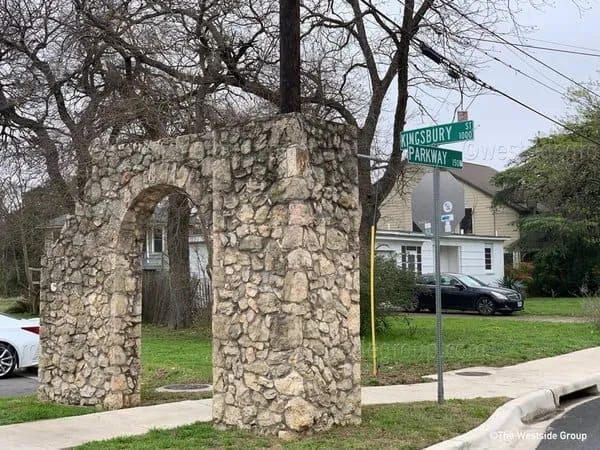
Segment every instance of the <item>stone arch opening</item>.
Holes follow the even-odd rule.
[[[143,263],[145,256],[144,244],[149,230],[148,225],[155,209],[165,198],[173,194],[182,194],[198,210],[197,214],[203,214],[199,209],[200,198],[191,196],[185,189],[195,190],[189,186],[178,187],[173,185],[161,184],[148,187],[141,191],[131,202],[122,220],[118,235],[117,247],[119,251],[115,261],[115,278],[120,277],[121,279],[115,279],[115,286],[122,286],[126,289],[122,292],[115,292],[113,301],[118,302],[114,307],[118,309],[118,315],[128,314],[133,317],[129,335],[125,340],[129,340],[133,345],[130,353],[134,366],[140,366],[143,349],[141,345],[143,319],[145,306],[143,278],[144,270]],[[160,267],[157,271],[162,273],[161,280],[173,280],[171,273],[173,266],[170,259],[168,267]],[[130,303],[126,306],[117,306],[126,300]],[[165,289],[158,291],[158,295],[165,294]],[[167,252],[167,244],[163,250]],[[128,289],[128,285],[134,287]],[[167,308],[173,307],[167,304]],[[197,196],[202,194],[198,192]]]
[[[104,148],[95,152],[94,169],[81,202],[43,261],[41,318],[42,326],[42,352],[40,362],[40,398],[61,403],[100,405],[108,409],[139,405],[139,350],[141,306],[136,260],[143,219],[157,201],[170,191],[186,192],[202,212],[213,246],[213,419],[217,427],[236,427],[274,434],[297,433],[360,422],[360,382],[358,200],[354,130],[343,125],[313,121],[295,113],[248,123],[199,136],[187,136],[155,142]]]

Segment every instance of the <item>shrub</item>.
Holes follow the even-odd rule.
[[[524,282],[510,275],[506,274],[503,278],[497,281],[497,285],[500,287],[510,289],[517,291],[524,297],[526,293],[526,286]]]
[[[528,290],[531,295],[549,296],[568,296],[573,297],[578,295],[579,290],[582,285],[587,285],[591,291],[597,291],[600,287],[600,278],[598,275],[600,265],[590,258],[580,257],[574,257],[573,254],[562,252],[557,250],[539,253],[534,256],[534,269],[532,274],[533,280],[528,286]]]
[[[529,262],[522,261],[515,265],[510,264],[510,265],[505,266],[505,274],[516,280],[520,281],[525,284],[530,283],[533,279],[533,275],[534,267],[533,263]]]
[[[399,267],[395,256],[375,255],[374,284],[375,326],[377,332],[384,331],[388,327],[385,318],[385,310],[391,307],[409,311],[415,306],[416,277],[414,273]],[[370,271],[368,267],[361,269],[361,286],[360,297],[361,311],[360,322],[361,335],[369,334],[371,329],[370,285],[369,281]]]
[[[524,297],[526,293],[532,294],[531,290],[533,282],[533,278],[534,266],[532,262],[518,262],[518,265],[508,264],[505,267],[505,277],[497,283],[501,287],[505,287],[519,291]]]

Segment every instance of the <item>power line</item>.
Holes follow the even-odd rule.
[[[496,43],[505,43],[500,40],[495,40],[480,38],[471,38],[461,39],[458,37],[452,37],[452,39],[461,44],[466,46],[470,46],[491,58],[517,72],[529,79],[545,87],[562,96],[566,95],[566,88],[558,83],[557,81],[553,80],[524,60],[515,53],[515,56],[519,57],[522,61],[541,76],[550,82],[556,85],[563,90],[562,92],[513,66],[497,57],[491,55],[484,50],[474,45],[470,41],[472,40]],[[423,17],[422,20],[438,33],[440,32],[437,26]],[[515,48],[519,44],[509,43]],[[469,19],[472,22],[481,27],[481,25]],[[406,4],[399,0],[403,4],[406,8]],[[567,77],[572,83],[574,81]],[[600,57],[600,54],[593,55]],[[387,16],[386,19],[391,20]]]
[[[486,51],[481,49],[477,49],[490,58],[500,63],[531,80],[547,88],[560,95],[565,95],[565,93],[560,91],[549,85],[526,73],[506,62],[495,56],[491,55]]]
[[[511,46],[516,47],[522,47],[555,52],[584,56],[587,56],[600,58],[600,53],[596,53],[577,51],[561,49],[549,47],[520,43],[516,43],[507,41]],[[498,43],[506,43],[499,40],[495,40],[482,38],[470,38],[467,40],[475,40],[483,42]]]
[[[595,52],[600,53],[600,49],[596,48],[586,47],[582,46],[578,46],[569,44],[561,43],[553,41],[543,40],[535,38],[528,37],[524,39],[526,39],[530,41],[540,42],[542,43],[555,45],[572,48],[582,50],[586,50]]]
[[[479,86],[501,95],[530,111],[544,118],[566,130],[596,145],[600,146],[600,142],[585,135],[568,125],[557,120],[527,104],[500,90],[478,78],[474,73],[463,68],[428,46],[425,42],[413,35],[410,39],[419,44],[419,50],[427,57],[438,64],[446,66],[450,77],[455,78],[461,75],[469,79]],[[554,69],[538,59],[530,55],[522,49],[515,47],[516,49],[575,84],[597,96],[598,94]],[[460,15],[484,30],[500,39],[509,46],[510,42],[468,17],[450,5],[447,5]],[[401,33],[407,33],[404,29],[374,6],[365,0],[361,0],[361,2],[372,8],[385,19],[398,28]]]
[[[550,121],[568,131],[596,145],[600,146],[600,142],[585,135],[568,125],[555,119],[544,113],[506,93],[483,81],[470,71],[463,68],[457,64],[438,53],[421,40],[417,38],[414,39],[419,42],[421,50],[423,54],[437,63],[445,66],[451,71],[469,79],[476,84],[493,92],[497,93],[542,117]]]
[[[563,95],[568,95],[568,87],[563,86],[560,82],[555,79],[551,77],[540,68],[535,65],[524,56],[516,51],[515,49],[510,47],[506,47],[507,50],[524,64],[540,76],[545,79],[550,83],[556,86],[562,91]],[[575,100],[579,101],[578,99]]]
[[[509,48],[507,49],[510,51],[525,64],[542,77],[559,87],[563,91],[560,91],[556,88],[551,86],[524,72],[518,68],[496,56],[495,56],[471,43],[471,40],[501,43],[500,41],[496,41],[481,39],[459,39],[461,38],[451,36],[451,39],[460,44],[471,47],[512,70],[562,96],[566,95],[567,88],[566,88],[556,81],[550,78],[538,69],[527,62],[523,57],[516,53],[513,49]],[[423,20],[427,23],[433,26],[429,21]]]
[[[509,41],[483,25],[467,16],[451,4],[449,2],[445,2],[444,4],[461,16],[488,33],[501,40],[505,44],[511,46],[519,51],[560,76],[568,80],[572,83],[576,85],[590,93],[600,98],[600,95],[591,90],[587,87],[559,71],[550,66],[536,57],[528,53],[522,49],[516,46]]]

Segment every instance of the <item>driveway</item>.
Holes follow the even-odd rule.
[[[17,371],[9,378],[0,380],[0,397],[9,397],[29,395],[34,394],[37,390],[39,384],[37,380],[37,375],[35,372],[27,371]]]

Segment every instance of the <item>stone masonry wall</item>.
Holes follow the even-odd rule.
[[[244,124],[201,136],[188,136],[145,144],[111,147],[95,153],[95,167],[84,198],[43,261],[41,315],[42,337],[39,398],[56,402],[118,408],[139,404],[141,309],[141,254],[146,220],[159,200],[173,191],[186,191],[213,232],[213,413],[216,426],[249,429],[262,433],[285,435],[325,429],[334,424],[348,424],[360,422],[360,372],[358,235],[359,217],[354,132],[346,126],[311,121],[293,114]]]
[[[251,148],[228,140],[229,132],[222,132],[216,141],[229,144],[217,146],[215,158],[221,161],[214,168],[214,242],[213,267],[214,303],[213,326],[213,418],[218,426],[251,429],[264,433],[294,434],[306,431],[327,429],[333,424],[360,423],[360,388],[358,196],[354,137],[346,127],[310,123],[291,119],[275,122],[266,133],[254,134]],[[224,157],[232,154],[231,163]]]

